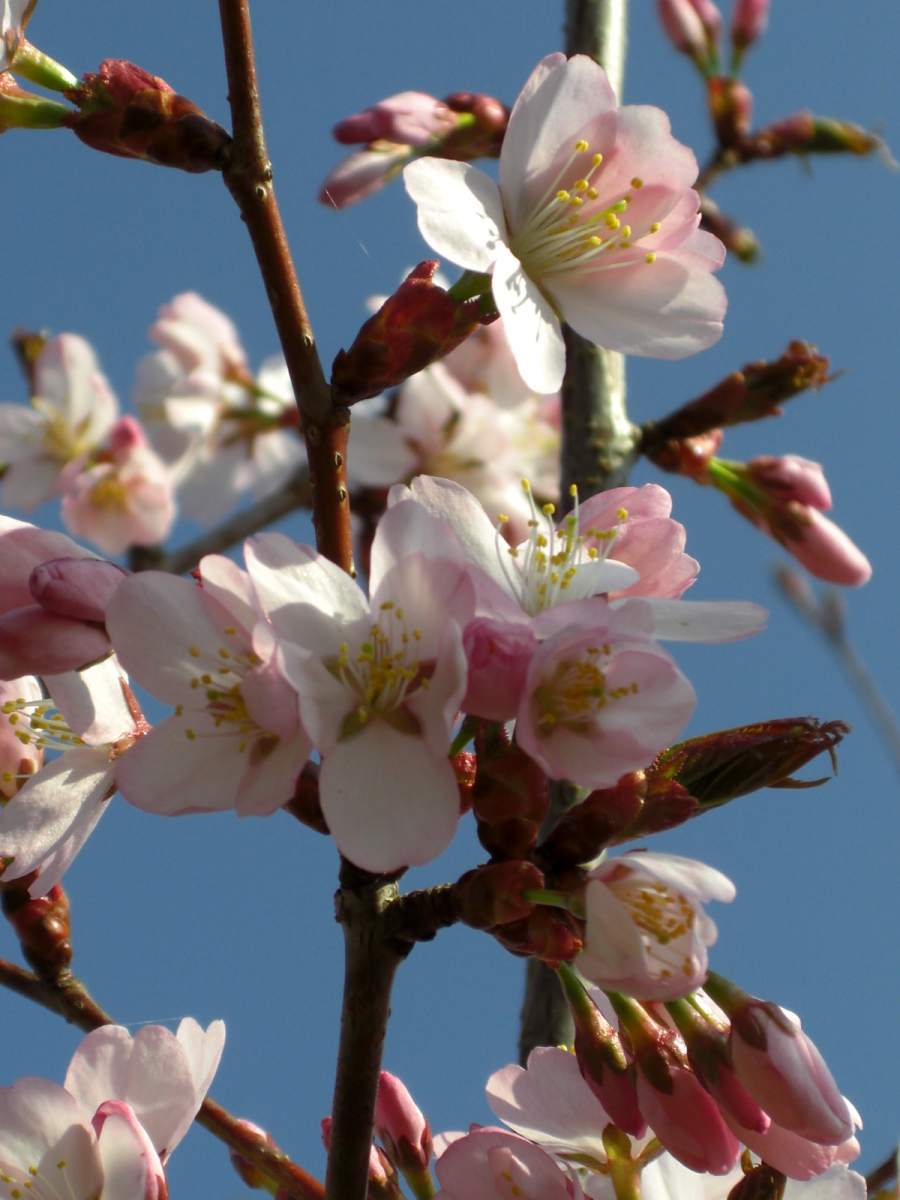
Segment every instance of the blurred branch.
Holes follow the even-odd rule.
[[[312,494],[308,472],[304,469],[293,476],[275,491],[230,517],[220,525],[183,546],[168,552],[158,547],[132,547],[129,553],[129,567],[134,571],[153,569],[180,575],[194,568],[205,555],[223,552],[282,517],[300,508],[307,508],[311,505]]]
[[[847,629],[844,601],[840,593],[833,589],[827,589],[819,600],[815,595],[804,577],[785,564],[775,567],[775,579],[782,593],[803,620],[819,632],[845,672],[880,733],[897,770],[900,775],[900,724],[891,706],[881,691],[875,678],[850,639]]]
[[[272,168],[267,154],[258,88],[248,0],[218,0],[233,125],[233,140],[222,174],[250,235],[296,398],[309,459],[313,517],[319,551],[352,574],[352,541],[346,467],[349,411],[332,403],[331,391],[325,378],[272,184]]]
[[[245,1125],[214,1100],[206,1098],[195,1120],[215,1136],[256,1166],[276,1184],[285,1200],[322,1200],[324,1191],[320,1183],[275,1147],[262,1142],[248,1131]],[[46,981],[13,963],[0,959],[0,985],[63,1017],[67,1021],[88,1032],[115,1021],[93,998],[82,983],[69,972],[64,972],[56,982]]]
[[[870,1197],[890,1183],[898,1179],[898,1152],[893,1148],[883,1162],[866,1175],[866,1182],[867,1192]]]

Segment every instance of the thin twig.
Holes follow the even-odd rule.
[[[866,1175],[866,1183],[867,1193],[871,1198],[879,1190],[898,1178],[898,1154],[896,1149],[892,1149],[884,1161]]]
[[[248,0],[218,0],[233,125],[233,142],[222,174],[250,234],[294,390],[306,443],[311,477],[313,517],[319,551],[347,571],[352,571],[352,542],[346,468],[349,410],[332,404],[331,391],[323,373],[310,322],[293,263],[272,182],[272,169],[266,149],[257,81]]]
[[[623,355],[595,346],[564,325],[566,349],[566,371],[562,389],[562,420],[561,489],[563,504],[570,505],[570,489],[574,485],[583,499],[603,489],[623,485],[636,458],[640,432],[628,419],[625,404],[625,368]],[[617,95],[621,98],[624,73],[628,0],[566,0],[565,52],[589,54],[603,66]],[[565,999],[553,973],[539,963],[529,963],[520,1021],[520,1061],[524,1062],[533,1047],[570,1040],[572,1028]],[[575,791],[566,781],[552,785],[550,810],[543,831],[548,834],[564,811],[575,802]]]
[[[168,552],[159,548],[133,547],[129,554],[129,565],[133,571],[152,569],[182,574],[194,568],[205,555],[221,553],[280,518],[298,509],[310,507],[312,496],[308,472],[304,469],[267,496],[233,515],[220,525],[183,546]]]
[[[320,1182],[310,1175],[275,1147],[264,1144],[247,1130],[246,1126],[215,1101],[207,1097],[195,1120],[265,1174],[282,1190],[279,1194],[292,1200],[323,1200],[324,1190]],[[93,998],[82,983],[68,972],[64,972],[56,982],[43,981],[36,975],[13,963],[0,959],[0,985],[63,1017],[69,1022],[88,1032],[108,1024],[115,1024],[114,1020]]]

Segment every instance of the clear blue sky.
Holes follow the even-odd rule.
[[[784,608],[769,580],[779,550],[739,520],[718,495],[674,480],[675,515],[688,526],[688,548],[703,564],[695,598],[746,597],[771,607],[770,629],[750,644],[677,651],[701,697],[692,732],[796,713],[846,719],[856,728],[840,751],[840,776],[821,791],[761,793],[657,841],[658,846],[709,860],[736,880],[738,899],[720,912],[715,968],[798,1012],[866,1121],[862,1164],[869,1167],[886,1155],[897,1129],[897,777],[858,702],[815,638]],[[317,1122],[329,1110],[341,970],[341,938],[331,916],[337,856],[329,843],[283,817],[239,823],[232,815],[153,819],[117,801],[68,879],[74,912],[75,965],[104,1004],[125,1023],[224,1016],[230,1036],[214,1093],[225,1105],[267,1127],[305,1167],[322,1170]],[[870,556],[877,572],[869,587],[848,597],[850,628],[889,696],[898,699],[896,502],[898,249],[894,239],[900,179],[876,161],[847,159],[756,166],[726,181],[715,196],[758,231],[766,256],[754,269],[729,262],[723,273],[731,304],[724,338],[715,349],[676,365],[636,361],[629,370],[633,413],[639,419],[662,414],[749,359],[775,356],[792,336],[816,341],[844,374],[822,393],[794,402],[783,418],[730,434],[723,452],[737,458],[793,451],[826,463],[839,520]],[[386,5],[261,0],[255,6],[262,89],[278,192],[325,360],[354,337],[368,295],[389,291],[404,268],[430,253],[417,236],[412,207],[399,185],[345,213],[328,212],[314,201],[319,183],[340,152],[328,139],[333,121],[395,91],[484,90],[511,101],[537,59],[560,46],[561,5],[543,0],[459,0],[450,7],[395,0]],[[254,362],[276,349],[276,340],[244,231],[219,178],[188,176],[92,153],[67,134],[11,134],[3,138],[4,281],[0,332],[18,325],[77,331],[92,340],[121,399],[126,401],[157,305],[184,289],[196,289],[235,317]],[[385,1065],[406,1078],[438,1130],[486,1119],[483,1079],[513,1057],[522,965],[483,935],[459,928],[416,950],[400,972]],[[750,59],[747,74],[762,122],[806,106],[876,127],[898,141],[896,62],[900,16],[895,0],[868,0],[863,17],[843,21],[821,0],[774,0],[770,35]],[[30,29],[34,42],[79,73],[109,56],[128,57],[165,78],[227,125],[225,87],[214,4],[180,0],[125,5],[119,0],[41,0]],[[625,98],[667,108],[677,134],[703,157],[708,145],[699,87],[691,69],[661,38],[651,0],[635,0]],[[3,994],[3,1083],[27,1073],[61,1078],[79,1035],[56,1018]],[[173,1195],[241,1196],[222,1149],[200,1129],[179,1148],[171,1167]],[[479,857],[473,838],[463,829],[445,858],[409,878],[410,885],[455,878]],[[11,355],[0,355],[0,401],[20,398],[21,384]],[[299,517],[284,528],[306,541],[309,529]],[[0,953],[15,954],[13,935],[0,931]]]

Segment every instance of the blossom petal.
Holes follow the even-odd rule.
[[[117,786],[127,801],[141,810],[169,816],[192,812],[229,810],[234,807],[245,766],[245,754],[240,751],[237,736],[223,737],[206,713],[195,712],[188,715],[170,717],[141,738],[117,760],[115,768]]]
[[[651,607],[655,636],[659,639],[692,642],[720,643],[738,640],[754,635],[765,627],[768,617],[767,609],[750,601],[687,601],[649,596],[644,598]]]
[[[404,182],[408,193],[417,205],[418,227],[425,241],[439,254],[466,269],[482,272],[489,270],[507,237],[505,217],[498,187],[488,175],[470,164],[452,160],[422,158],[410,164],[403,171]]]
[[[17,1173],[16,1179],[33,1181],[27,1172],[30,1165],[38,1168],[38,1177],[47,1178],[52,1190],[49,1194],[59,1195],[58,1185],[62,1186],[66,1194],[79,1197],[101,1196],[104,1181],[95,1139],[88,1123],[88,1114],[84,1113],[75,1099],[57,1083],[40,1078],[24,1078],[9,1087],[0,1088],[0,1171],[7,1174]]]
[[[520,373],[526,384],[537,394],[552,394],[560,389],[565,369],[565,348],[559,321],[553,307],[538,287],[525,272],[518,258],[505,246],[498,249],[492,277],[492,288],[495,302],[503,320],[510,346]],[[566,313],[567,319],[575,326],[575,321]]]
[[[167,1200],[168,1193],[162,1164],[147,1134],[128,1105],[120,1101],[108,1100],[101,1105],[94,1117],[93,1123],[98,1132],[98,1148],[104,1171],[103,1200]]]
[[[356,865],[375,874],[430,862],[451,842],[459,817],[459,795],[455,775],[447,757],[436,758],[419,738],[396,731],[382,721],[375,721],[359,734],[339,743],[323,761],[320,776],[320,797],[324,816],[340,852]]]

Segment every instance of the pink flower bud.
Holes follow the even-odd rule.
[[[327,176],[320,190],[318,198],[321,203],[329,207],[340,209],[358,201],[378,190],[395,175],[410,158],[411,152],[407,146],[392,146],[383,150],[364,149],[350,155],[337,164]]]
[[[110,431],[108,441],[109,448],[113,455],[126,454],[134,449],[146,447],[147,439],[140,424],[134,417],[124,416],[119,419]]]
[[[669,1068],[665,1089],[658,1088],[648,1076],[639,1070],[637,1081],[638,1098],[642,1114],[662,1145],[676,1158],[692,1171],[717,1175],[727,1174],[737,1163],[740,1153],[740,1145],[725,1123],[713,1098],[707,1093],[691,1070],[676,1065]]]
[[[269,1177],[257,1166],[241,1155],[238,1150],[231,1148],[229,1154],[230,1161],[236,1172],[247,1187],[253,1189],[268,1189]],[[270,1134],[253,1122],[245,1119],[239,1119],[236,1123],[249,1139],[263,1144],[272,1148],[276,1148],[276,1144]]]
[[[386,98],[369,107],[338,122],[332,132],[335,140],[343,144],[360,144],[383,140],[406,145],[422,146],[456,126],[456,118],[446,104],[429,95],[413,91],[407,91]]]
[[[376,1132],[385,1144],[392,1159],[402,1171],[420,1172],[427,1169],[432,1153],[432,1140],[429,1124],[400,1078],[381,1070],[376,1101],[374,1123]]]
[[[721,13],[713,0],[689,0],[700,19],[709,40],[713,43],[718,37],[721,29],[722,19]]]
[[[776,456],[763,455],[750,460],[747,465],[752,480],[774,499],[784,502],[795,501],[819,510],[828,510],[831,506],[831,494],[821,465],[796,455]]]
[[[507,721],[515,715],[523,694],[530,661],[537,646],[537,640],[530,625],[513,625],[509,621],[477,618],[467,625],[464,635],[464,647],[468,663],[468,689],[461,706],[463,711],[493,721]]]
[[[0,617],[0,677],[10,679],[29,674],[38,675],[55,674],[81,668],[106,656],[111,648],[107,634],[98,627],[47,612],[37,604],[8,611]]]
[[[793,512],[789,528],[774,528],[775,537],[815,576],[830,583],[854,587],[867,583],[872,574],[872,567],[865,555],[839,527],[815,509],[806,507],[800,514]]]
[[[703,23],[699,14],[691,0],[657,0],[660,19],[667,35],[676,49],[693,57],[705,56],[707,48],[707,39]]]
[[[768,21],[770,0],[736,0],[731,31],[732,42],[737,49],[743,51],[753,44],[765,31]]]
[[[105,618],[106,605],[119,585],[128,575],[127,571],[113,563],[100,559],[65,557],[48,560],[33,569],[29,577],[28,585],[34,599],[47,612],[74,620],[102,623]]]

